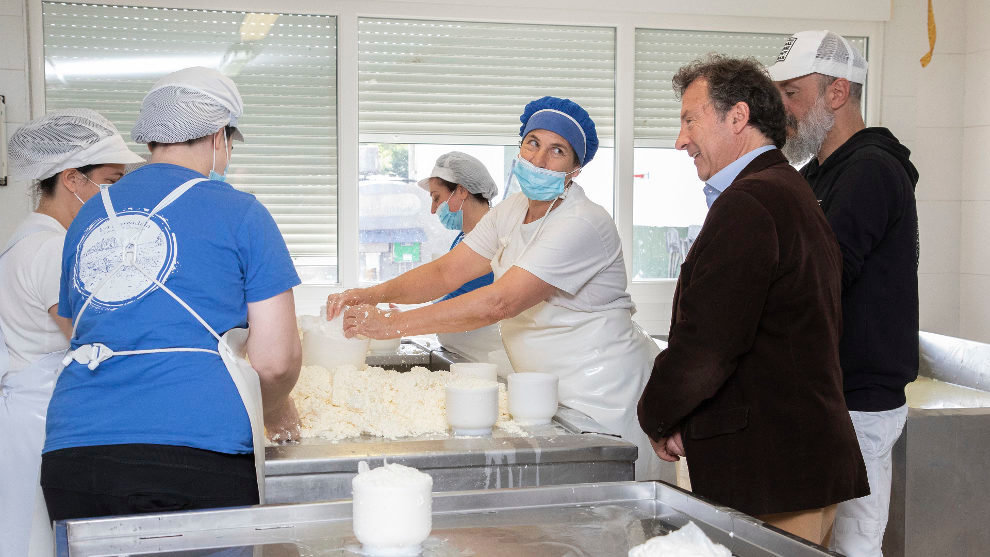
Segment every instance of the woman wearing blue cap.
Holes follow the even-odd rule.
[[[570,100],[547,96],[529,103],[520,118],[522,143],[511,170],[522,191],[499,204],[448,254],[380,285],[329,296],[327,315],[331,319],[350,305],[363,305],[345,310],[345,333],[381,338],[424,333],[466,331],[501,321],[502,338],[515,371],[553,372],[559,376],[560,403],[588,414],[606,428],[640,447],[635,473],[638,480],[659,478],[659,461],[637,422],[635,408],[659,348],[631,319],[635,307],[626,289],[627,279],[619,237],[612,219],[604,209],[588,199],[582,187],[573,181],[598,150],[598,140],[593,121],[585,110]],[[369,305],[383,302],[420,303],[435,299],[465,282],[494,271],[494,283],[456,298],[407,312],[380,311]]]

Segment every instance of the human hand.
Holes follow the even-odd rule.
[[[343,326],[345,337],[349,338],[359,335],[378,340],[401,337],[403,333],[397,324],[400,312],[393,309],[384,310],[369,304],[364,304],[347,308],[343,315]]]
[[[680,456],[677,452],[676,445],[671,444],[674,436],[661,438],[659,441],[655,441],[650,437],[650,441],[653,448],[658,457],[663,460],[669,462],[675,462],[680,460]],[[678,438],[678,444],[679,442],[679,434],[675,434]]]
[[[269,440],[276,443],[283,443],[298,442],[301,437],[299,416],[294,402],[291,398],[287,398],[286,402],[282,404],[279,408],[270,412],[266,412],[264,418],[266,434]]]
[[[328,295],[326,309],[326,319],[329,321],[333,319],[343,311],[347,306],[354,306],[362,304],[372,303],[368,289],[349,289],[342,292]]]
[[[666,449],[668,453],[679,457],[686,456],[686,453],[683,446],[682,436],[680,431],[677,431],[666,439]]]

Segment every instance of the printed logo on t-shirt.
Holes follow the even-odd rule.
[[[146,212],[129,210],[118,213],[116,229],[108,217],[96,220],[84,232],[77,247],[72,285],[85,300],[92,294],[91,309],[111,309],[123,306],[137,300],[158,288],[153,279],[164,283],[176,268],[177,242],[166,220],[156,214],[149,220]]]

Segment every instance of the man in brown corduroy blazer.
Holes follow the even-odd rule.
[[[777,149],[785,142],[785,114],[778,91],[757,61],[710,56],[682,68],[674,78],[674,90],[682,97],[681,128],[676,145],[694,159],[711,210],[682,267],[674,297],[668,348],[658,356],[639,405],[639,421],[663,460],[688,456],[693,492],[761,519],[816,543],[827,542],[837,503],[869,493],[866,472],[843,396],[837,346],[841,328],[841,256],[832,232],[807,183]]]

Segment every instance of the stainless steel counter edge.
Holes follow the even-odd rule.
[[[837,555],[773,528],[756,519],[725,507],[718,506],[673,486],[657,482],[619,482],[615,483],[437,493],[432,494],[434,514],[444,514],[575,505],[598,505],[631,501],[652,500],[715,528],[753,542],[761,538],[761,531],[768,528],[783,536],[773,540],[773,546],[763,549],[785,555],[804,554]],[[183,533],[216,531],[238,528],[251,528],[258,530],[293,527],[300,524],[351,519],[351,500],[339,500],[334,502],[270,505],[224,509],[63,521],[56,522],[56,537],[61,543],[59,556],[68,557],[68,543],[136,537],[144,539],[176,535],[179,527]]]
[[[484,438],[453,438],[426,440],[408,440],[329,444],[307,444],[266,447],[265,471],[268,476],[341,472],[357,472],[358,461],[366,460],[374,466],[386,460],[420,469],[462,467],[480,467],[503,464],[521,465],[536,464],[571,463],[577,461],[635,461],[637,447],[613,436],[592,434],[572,435]],[[589,435],[595,435],[594,446],[589,446]],[[328,449],[333,451],[332,458],[328,458]]]

